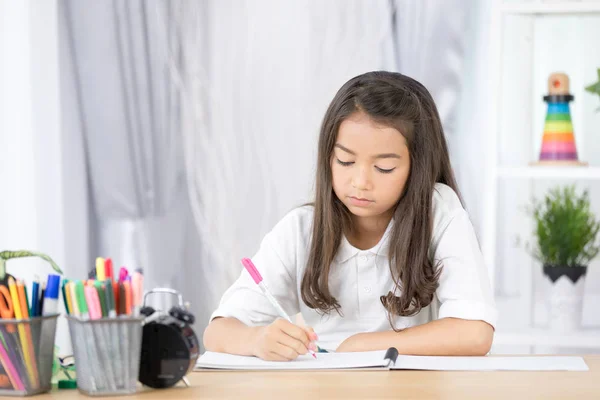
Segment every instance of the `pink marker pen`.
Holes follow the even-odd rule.
[[[97,290],[92,286],[85,286],[84,290],[85,298],[86,299],[89,311],[90,319],[94,320],[102,318],[102,313]]]
[[[119,281],[121,281],[121,282],[125,281],[128,275],[128,271],[125,267],[121,267],[119,273]]]
[[[268,288],[261,275],[255,266],[249,258],[243,258],[241,261],[244,266],[250,275],[271,303],[275,308],[281,317],[287,320],[293,324],[291,319],[284,310],[274,297],[270,292]],[[315,358],[317,358],[315,353],[313,350],[309,349],[310,354]]]

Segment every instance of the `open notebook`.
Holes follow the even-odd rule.
[[[304,355],[293,361],[287,362],[265,361],[255,357],[249,357],[210,352],[204,353],[198,360],[195,369],[242,370],[316,370],[339,369],[370,369],[393,370],[438,370],[461,371],[570,371],[587,371],[588,367],[582,357],[553,356],[501,357],[497,356],[477,357],[448,357],[414,356],[398,355],[396,348],[391,348],[386,351],[357,352],[353,353],[318,353],[316,359],[309,355]]]

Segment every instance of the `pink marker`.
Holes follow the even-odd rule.
[[[270,292],[261,275],[252,261],[248,258],[243,258],[241,261],[244,266],[248,272],[255,282],[278,312],[281,317],[287,320],[293,324],[291,319],[284,310],[275,298]],[[309,351],[314,358],[317,358],[315,352],[309,348]]]
[[[119,281],[121,281],[121,282],[125,281],[128,275],[128,271],[125,267],[121,267],[119,273]]]
[[[102,318],[102,312],[97,290],[92,286],[88,286],[84,287],[85,297],[88,304],[90,319],[94,320]]]

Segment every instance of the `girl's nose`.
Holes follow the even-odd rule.
[[[370,177],[367,168],[359,167],[356,171],[352,178],[352,185],[355,189],[362,190],[370,190],[371,186]]]

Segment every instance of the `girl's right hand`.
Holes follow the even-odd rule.
[[[253,354],[261,359],[271,361],[287,361],[296,359],[300,355],[307,354],[309,348],[314,351],[317,351],[316,345],[312,341],[317,340],[317,336],[311,328],[295,325],[284,319],[278,319],[269,325],[257,328],[257,332],[255,338],[253,346]]]

